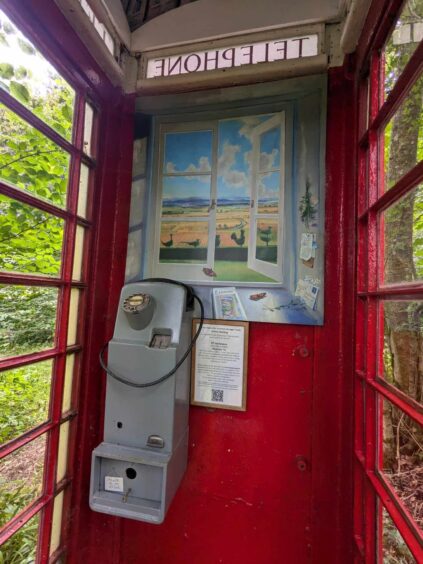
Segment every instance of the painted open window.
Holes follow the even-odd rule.
[[[157,275],[175,277],[197,282],[219,281],[237,283],[282,283],[282,250],[284,147],[284,113],[262,115],[254,115],[194,124],[190,127],[185,125],[166,127],[161,130],[160,201],[160,245],[156,259],[155,271]]]
[[[280,323],[322,324],[323,320],[323,255],[324,155],[323,144],[325,117],[324,81],[319,77],[314,80],[304,79],[304,95],[291,94],[279,100],[241,107],[219,104],[208,110],[153,118],[153,142],[150,149],[152,172],[148,181],[150,194],[146,219],[145,258],[139,276],[168,277],[195,285],[205,304],[207,317],[213,318],[220,309],[218,302],[224,286],[229,287],[225,299],[232,301],[234,317],[223,318]],[[289,82],[282,89],[290,90]],[[134,172],[134,191],[137,176]]]

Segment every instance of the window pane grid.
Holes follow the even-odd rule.
[[[85,220],[79,221],[76,217],[78,195],[76,190],[68,189],[67,212],[48,204],[34,196],[24,193],[11,187],[12,192],[17,196],[17,200],[23,200],[31,204],[35,204],[36,208],[48,208],[48,212],[52,212],[51,217],[65,218],[65,239],[62,253],[62,267],[58,284],[50,284],[48,279],[41,276],[23,276],[15,273],[12,281],[26,285],[30,282],[45,280],[43,286],[59,287],[59,302],[61,306],[57,311],[58,324],[56,330],[57,340],[52,351],[78,347],[68,347],[66,341],[69,305],[71,293],[71,288],[79,286],[71,283],[74,254],[74,242],[77,223],[83,223],[86,227],[90,227],[90,223]],[[45,467],[44,483],[45,493],[36,503],[45,503],[46,496],[51,496],[56,488],[56,481],[51,465],[51,461],[55,463],[61,421],[66,421],[62,424],[66,425],[73,413],[68,411],[68,417],[61,418],[61,401],[63,390],[63,377],[64,370],[63,361],[64,355],[47,351],[46,355],[51,357],[55,365],[55,376],[51,381],[52,389],[50,402],[51,408],[50,420],[39,427],[29,431],[10,443],[6,449],[1,449],[0,459],[10,455],[29,444],[47,431],[48,441],[49,463]],[[74,184],[72,178],[76,164],[81,160],[72,156],[70,164],[70,188]],[[45,521],[44,534],[50,534],[48,525],[49,519],[42,519]],[[35,361],[42,352],[35,352],[29,356]],[[7,192],[9,187],[1,183],[0,192]],[[15,367],[19,365],[19,357],[15,357]],[[25,526],[25,521],[20,521],[19,525]],[[23,358],[23,367],[28,363]],[[49,506],[46,506],[45,511],[50,512]],[[24,511],[28,511],[33,507],[31,505]],[[43,545],[48,546],[49,540]],[[7,190],[2,190],[3,186]]]
[[[360,486],[363,474],[367,476],[364,490],[364,512],[359,509],[360,501],[356,496],[354,525],[355,539],[364,541],[365,561],[371,563],[382,561],[381,539],[383,531],[382,511],[376,500],[381,500],[388,510],[394,526],[398,529],[417,560],[421,557],[422,532],[413,527],[398,499],[397,493],[378,471],[378,442],[383,431],[383,420],[378,409],[382,397],[413,420],[422,424],[423,416],[422,406],[382,377],[380,352],[383,345],[385,320],[381,314],[380,303],[423,300],[423,288],[418,276],[399,275],[393,278],[386,269],[385,260],[396,240],[392,232],[387,232],[384,226],[403,202],[414,198],[416,188],[423,180],[423,162],[410,160],[390,182],[389,191],[384,187],[385,169],[385,143],[390,142],[390,137],[382,138],[386,125],[391,122],[416,84],[423,67],[423,43],[421,42],[399,76],[386,99],[384,91],[384,61],[376,48],[371,55],[370,68],[370,94],[367,102],[365,83],[361,82],[360,104],[358,180],[358,290],[356,367],[355,384],[355,454],[359,463],[355,483]],[[365,458],[362,457],[361,440],[363,425],[365,429]],[[419,252],[413,246],[416,269]],[[404,242],[406,228],[403,222],[400,226],[404,232]],[[368,114],[370,126],[364,126]],[[420,237],[420,233],[414,233],[414,239]],[[383,25],[386,35],[389,28]],[[406,234],[410,240],[409,228]],[[376,547],[375,538],[379,541]]]
[[[89,154],[95,156],[99,111],[96,105],[75,90],[75,101],[69,118],[72,122],[72,138],[70,142],[59,132],[7,92],[0,88],[0,102],[27,126],[42,134],[48,142],[52,143],[68,157],[66,199],[66,207],[46,200],[38,194],[26,191],[27,186],[15,187],[6,180],[0,182],[0,194],[44,212],[63,221],[64,233],[59,276],[53,280],[43,273],[0,272],[0,283],[22,288],[39,286],[48,289],[54,289],[59,293],[54,347],[0,360],[0,379],[2,371],[23,368],[36,362],[50,361],[54,366],[51,387],[49,420],[36,427],[28,430],[0,448],[0,460],[16,452],[44,434],[48,438],[47,451],[49,455],[44,467],[43,494],[39,500],[24,509],[22,520],[12,519],[0,535],[0,544],[16,533],[36,515],[41,522],[37,561],[47,561],[49,556],[51,523],[53,514],[53,495],[63,490],[69,483],[71,477],[67,470],[60,482],[56,485],[56,462],[58,451],[59,432],[63,425],[70,426],[67,457],[69,469],[72,462],[73,420],[76,415],[72,399],[67,400],[66,411],[62,413],[62,399],[64,392],[64,378],[67,353],[80,353],[82,334],[80,326],[72,341],[76,344],[67,345],[71,297],[76,291],[79,295],[79,316],[83,315],[85,296],[85,286],[87,253],[91,236],[91,220],[93,176],[96,163],[94,157],[84,154],[84,139],[90,143]],[[81,206],[78,187],[81,164],[88,168],[88,180]],[[84,231],[83,241],[79,241],[78,256],[82,259],[77,265],[77,280],[71,280],[75,259],[75,235]],[[84,131],[84,108],[92,108],[93,117],[89,132]],[[70,384],[74,389],[79,380],[79,360],[77,359]],[[64,551],[59,545],[56,555]],[[65,500],[64,515],[68,504]],[[71,396],[76,397],[75,388]]]

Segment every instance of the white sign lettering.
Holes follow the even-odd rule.
[[[318,55],[318,34],[311,35],[242,45],[238,46],[195,52],[159,58],[149,59],[147,63],[146,79],[165,77],[223,69],[293,59],[299,59]]]

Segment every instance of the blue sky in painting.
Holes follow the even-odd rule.
[[[217,185],[218,198],[250,197],[250,165],[252,149],[252,136],[254,128],[269,119],[273,115],[262,115],[260,116],[252,116],[220,121],[218,128],[218,161],[219,165]],[[269,150],[269,159],[276,157],[277,152],[275,144],[275,136],[270,135],[262,143],[261,151]]]
[[[270,168],[279,168],[280,164],[280,128],[276,127],[262,134],[260,141],[260,152],[262,156],[260,160],[260,170],[264,171]],[[263,153],[269,157],[263,159]]]
[[[186,172],[188,176],[163,176],[163,197],[168,199],[195,197],[210,198],[210,176],[195,176],[197,172],[210,172],[212,157],[212,131],[200,131],[167,133],[165,137],[165,151],[163,169],[164,175],[180,172]],[[228,198],[232,199],[250,197],[252,141],[254,129],[274,115],[249,116],[218,121],[218,154],[217,199]],[[263,134],[260,141],[260,170],[267,171],[278,167],[280,162],[280,128],[278,127]],[[262,198],[274,198],[279,190],[279,174],[267,174],[261,178],[260,190]]]
[[[179,172],[194,172],[198,171],[205,172],[210,171],[212,156],[212,131],[195,131],[193,132],[179,132],[166,134],[165,146],[164,173]]]

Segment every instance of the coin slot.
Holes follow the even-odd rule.
[[[127,475],[128,479],[132,479],[131,480],[136,478],[137,474],[136,470],[133,468],[127,468],[126,471],[126,477]]]

